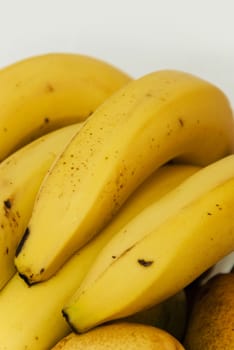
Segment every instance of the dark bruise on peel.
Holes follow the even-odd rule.
[[[11,200],[9,199],[8,199],[4,201],[4,206],[6,209],[10,209],[12,206]]]
[[[30,231],[28,227],[27,227],[21,240],[16,249],[16,251],[15,256],[17,257],[21,251],[22,248],[29,235]]]
[[[148,267],[152,265],[153,263],[153,261],[152,260],[138,259],[137,262],[141,265],[145,267]]]

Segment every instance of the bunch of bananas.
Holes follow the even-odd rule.
[[[48,350],[72,330],[86,332],[99,325],[128,317],[163,302],[182,290],[234,249],[234,121],[231,106],[223,92],[212,84],[185,72],[170,70],[156,71],[136,79],[105,62],[84,55],[66,54],[47,54],[18,62],[0,71],[0,199],[0,261],[0,350]]]

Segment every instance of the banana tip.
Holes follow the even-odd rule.
[[[21,279],[22,278],[23,279],[25,283],[29,286],[33,286],[31,285],[36,284],[36,282],[32,282],[28,277],[27,275],[26,277],[26,275],[22,273],[18,273]]]

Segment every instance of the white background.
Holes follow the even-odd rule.
[[[172,68],[184,70],[198,75],[214,83],[224,90],[234,106],[234,0],[114,0],[0,0],[0,68],[15,61],[35,54],[55,51],[75,52],[87,54],[103,59],[121,68],[133,76],[137,77],[162,68]]]
[[[25,57],[50,52],[73,52],[87,54],[107,61],[124,70],[134,77],[138,77],[152,71],[164,68],[179,69],[190,72],[210,81],[219,86],[226,94],[234,107],[234,0],[134,0],[0,0],[0,68]],[[222,268],[233,264],[234,252],[232,258],[220,263]]]

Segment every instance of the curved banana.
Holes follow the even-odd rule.
[[[31,350],[50,349],[54,344],[68,333],[70,329],[61,312],[63,306],[71,296],[77,289],[92,263],[99,252],[118,230],[142,210],[151,203],[158,200],[169,191],[171,190],[185,179],[195,173],[199,168],[194,166],[176,165],[169,165],[159,169],[143,184],[139,188],[126,202],[109,226],[99,235],[72,257],[58,272],[54,277],[42,283],[39,283],[29,288],[25,282],[16,273],[0,293],[0,346],[5,350],[24,350],[27,348]]]
[[[106,321],[126,316],[158,303],[173,295],[187,285],[222,258],[234,250],[234,222],[233,218],[234,204],[234,155],[230,155],[202,169],[190,177],[160,200],[144,210],[117,233],[102,250],[88,273],[81,286],[64,308],[64,314],[73,328],[80,332],[84,331]]]
[[[84,123],[80,122],[60,129],[41,137],[14,153],[0,164],[0,256],[0,290],[15,272],[14,259],[16,248],[20,241],[25,230],[32,211],[33,205],[37,192],[42,181],[55,159],[74,135],[80,130]]]
[[[157,168],[171,159],[196,164],[204,165],[212,162],[231,152],[233,148],[234,138],[232,111],[226,98],[222,92],[211,84],[189,74],[176,71],[159,71],[145,76],[128,84],[107,100],[89,119],[82,130],[70,143],[56,163],[52,171],[43,183],[18,255],[15,260],[17,268],[24,279],[30,284],[47,279],[54,274],[71,255],[99,232],[113,216],[132,192]],[[37,247],[43,247],[39,257]]]
[[[34,57],[20,61],[1,70],[0,77],[0,160],[4,159],[17,149],[39,136],[57,128],[86,119],[104,100],[130,80],[126,74],[105,62],[87,56],[75,54],[58,54],[48,54]]]

